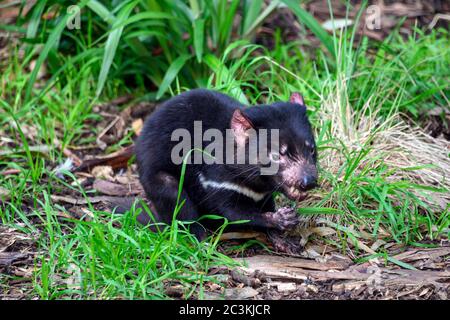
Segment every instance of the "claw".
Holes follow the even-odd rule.
[[[291,229],[295,227],[299,222],[299,218],[296,213],[294,209],[286,207],[285,207],[278,209],[273,215],[273,220],[276,227],[277,228],[283,231]]]

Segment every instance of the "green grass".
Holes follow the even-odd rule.
[[[40,298],[46,299],[71,298],[90,298],[105,299],[113,297],[123,299],[153,299],[165,297],[164,289],[167,283],[182,285],[186,298],[203,296],[203,282],[210,281],[223,285],[218,279],[207,274],[210,267],[221,265],[233,265],[232,260],[216,251],[214,242],[209,246],[205,243],[200,243],[180,224],[175,222],[171,227],[163,229],[160,233],[152,232],[136,224],[135,216],[114,217],[109,213],[92,210],[95,218],[91,221],[68,221],[63,224],[56,219],[54,206],[44,193],[44,200],[41,204],[45,215],[39,214],[45,236],[40,242],[40,249],[46,252],[37,262],[40,266],[35,275],[35,288]]]
[[[273,1],[266,7],[261,0],[230,1],[226,0],[212,1],[199,0],[185,1],[157,1],[127,0],[118,5],[112,1],[85,0],[78,3],[82,16],[80,30],[69,30],[65,28],[67,21],[71,21],[73,16],[66,12],[64,4],[46,5],[44,1],[32,7],[30,11],[17,22],[17,29],[24,34],[29,42],[43,45],[36,63],[38,67],[46,60],[53,75],[65,67],[61,52],[71,54],[78,66],[92,64],[94,74],[98,75],[96,92],[96,96],[100,95],[108,79],[127,77],[138,83],[150,84],[157,93],[156,98],[160,99],[166,93],[176,77],[182,86],[192,87],[205,86],[211,70],[210,57],[220,58],[228,46],[236,40],[252,41],[259,25],[283,3],[292,9],[299,18],[322,42],[327,50],[333,55],[332,39],[311,15],[291,0]],[[33,71],[27,84],[25,100],[30,100],[38,68]],[[41,14],[56,13],[58,18],[42,22]],[[238,12],[242,22],[237,28],[234,24]],[[0,29],[10,30],[10,26],[0,25]],[[28,46],[28,52],[35,47]]]
[[[448,67],[450,60],[449,32],[443,29],[439,29],[426,36],[422,31],[416,30],[412,36],[405,40],[394,33],[379,46],[374,58],[368,58],[363,50],[358,58],[358,62],[364,71],[364,77],[360,77],[353,85],[354,89],[350,98],[356,100],[356,108],[362,108],[365,102],[362,97],[374,95],[375,90],[384,92],[384,96],[378,95],[382,106],[382,112],[387,113],[394,107],[399,112],[407,113],[415,118],[424,113],[436,107],[448,108],[450,95]],[[396,97],[399,93],[403,95],[401,103],[396,104]]]
[[[405,41],[396,32],[379,45],[364,40],[354,49],[352,29],[328,37],[300,10],[294,13],[310,22],[308,26],[319,37],[327,51],[299,43],[283,44],[279,36],[272,51],[250,44],[256,27],[276,6],[262,7],[262,1],[243,1],[243,23],[237,34],[231,32],[230,18],[235,16],[237,1],[218,1],[215,7],[204,1],[191,1],[176,6],[167,1],[126,1],[117,8],[91,0],[84,9],[86,13],[82,21],[86,29],[71,32],[57,27],[64,24],[64,18],[43,22],[36,18],[40,10],[47,12],[52,8],[36,6],[16,27],[30,37],[24,57],[19,58],[18,47],[0,66],[0,137],[0,172],[17,168],[20,173],[0,176],[0,186],[10,194],[0,207],[0,221],[36,238],[37,256],[30,295],[46,299],[71,298],[165,298],[164,284],[182,284],[186,297],[201,297],[205,281],[221,282],[207,272],[214,265],[232,265],[232,260],[217,250],[217,234],[201,244],[186,231],[184,224],[175,222],[157,234],[135,224],[133,209],[128,215],[118,216],[87,206],[90,213],[83,220],[69,219],[68,209],[52,200],[50,196],[68,188],[79,198],[89,195],[81,188],[70,184],[76,180],[72,175],[64,182],[53,175],[52,169],[65,160],[62,148],[95,143],[101,116],[92,110],[96,104],[129,93],[138,98],[153,99],[201,86],[219,90],[249,104],[287,100],[292,92],[299,91],[304,94],[319,146],[321,188],[313,192],[312,198],[299,206],[299,214],[319,216],[321,223],[335,230],[335,235],[320,239],[363,261],[374,255],[360,247],[379,239],[404,245],[423,245],[423,240],[432,240],[450,236],[450,220],[449,205],[441,207],[433,203],[431,195],[445,201],[449,186],[448,175],[439,181],[421,180],[429,169],[435,174],[442,163],[424,163],[414,158],[415,149],[408,149],[388,139],[399,132],[404,133],[400,115],[405,113],[414,118],[435,107],[448,108],[450,51],[447,30],[435,30],[426,35],[418,31]],[[39,70],[29,71],[29,63],[35,60],[47,66],[49,79],[39,79]],[[375,254],[392,263],[402,264],[389,257],[381,247]],[[129,137],[109,147],[111,151],[132,141]],[[433,160],[443,160],[427,149],[422,149]],[[3,287],[8,286],[8,278],[0,277]],[[150,54],[155,49],[161,50],[159,55]],[[183,32],[190,34],[187,40],[183,38]],[[34,22],[24,29],[26,21]]]
[[[45,299],[72,298],[115,298],[134,299],[139,298],[152,299],[165,297],[164,286],[168,284],[182,284],[185,297],[202,297],[204,281],[221,282],[208,274],[208,269],[218,265],[234,265],[233,261],[216,250],[218,237],[214,235],[202,244],[186,230],[188,226],[175,221],[171,226],[163,226],[160,233],[151,232],[137,223],[134,217],[138,213],[133,210],[127,215],[119,216],[97,210],[90,204],[87,209],[92,213],[81,220],[71,219],[67,209],[51,200],[50,195],[68,188],[78,197],[88,196],[83,189],[70,185],[77,179],[69,174],[69,181],[59,180],[52,172],[54,165],[63,161],[62,147],[94,142],[98,132],[87,123],[100,119],[91,109],[96,100],[94,83],[91,72],[76,72],[71,68],[65,69],[63,81],[57,82],[47,95],[40,95],[26,103],[21,99],[24,95],[26,79],[23,66],[13,57],[2,77],[3,95],[0,107],[2,111],[0,120],[7,136],[12,139],[6,154],[0,156],[1,169],[20,169],[18,175],[0,176],[1,187],[9,192],[9,200],[0,209],[1,223],[15,228],[36,238],[37,251],[42,253],[36,257],[32,295]],[[36,152],[34,146],[46,146],[45,152]],[[24,204],[32,210],[23,209]],[[8,278],[0,278],[7,283]],[[7,126],[7,122],[16,124]]]
[[[425,163],[392,159],[388,164],[384,159],[399,157],[414,157],[414,153],[426,153],[427,149],[421,149],[421,145],[405,150],[390,144],[382,138],[383,134],[395,134],[401,122],[400,113],[415,117],[434,107],[448,108],[448,67],[450,60],[450,48],[448,44],[448,31],[436,30],[427,35],[421,34],[416,41],[412,37],[406,41],[395,35],[373,48],[375,55],[369,54],[367,41],[355,49],[345,39],[352,39],[351,30],[345,30],[341,37],[335,37],[335,46],[339,56],[336,67],[331,66],[326,56],[311,63],[312,57],[298,49],[300,44],[277,45],[272,52],[265,52],[266,58],[258,62],[265,68],[252,83],[254,87],[266,89],[261,94],[271,101],[285,99],[294,91],[302,91],[310,108],[310,117],[317,131],[320,162],[322,166],[320,174],[324,188],[318,195],[319,201],[311,202],[312,208],[302,208],[299,212],[320,210],[324,214],[337,214],[334,219],[342,226],[356,226],[368,233],[363,236],[356,230],[341,227],[342,241],[338,246],[346,248],[347,238],[358,238],[369,242],[379,238],[405,244],[414,244],[425,239],[434,239],[443,235],[448,237],[450,222],[448,199],[449,183],[445,173],[440,182],[424,184],[418,180],[421,168],[445,165],[448,155],[439,161],[433,153],[426,154],[429,160]],[[438,208],[430,199],[430,192],[447,204]],[[406,173],[418,171],[414,177]],[[256,70],[261,70],[261,66],[254,66]]]

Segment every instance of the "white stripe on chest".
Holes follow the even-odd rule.
[[[200,172],[199,176],[199,180],[203,188],[206,189],[211,188],[228,190],[236,192],[252,199],[256,202],[261,200],[265,197],[267,193],[262,193],[256,192],[244,186],[239,185],[234,183],[225,181],[226,182],[219,182],[206,179]]]

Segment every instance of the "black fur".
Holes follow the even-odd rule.
[[[230,123],[235,109],[240,109],[251,122],[255,129],[280,129],[280,141],[289,146],[287,156],[293,159],[297,158],[312,164],[315,170],[316,157],[314,140],[306,114],[306,107],[295,103],[283,102],[252,107],[246,107],[228,96],[217,92],[201,89],[196,89],[181,94],[167,101],[147,119],[135,146],[140,179],[148,198],[154,205],[162,222],[170,223],[174,212],[182,166],[173,164],[171,160],[171,150],[178,142],[170,140],[174,129],[184,128],[193,133],[193,121],[202,121],[203,131],[212,128],[220,129],[225,138],[225,130],[230,128]],[[231,221],[240,220],[250,220],[247,226],[264,229],[269,228],[284,229],[293,227],[298,221],[295,213],[283,210],[275,214],[275,206],[272,197],[272,192],[281,188],[283,184],[279,176],[260,176],[258,165],[188,164],[186,170],[181,198],[185,201],[176,219],[184,221],[193,221],[207,214],[221,215]],[[211,180],[232,182],[258,192],[268,193],[263,199],[257,202],[237,192],[226,190],[205,190],[199,182],[199,173]],[[191,231],[199,237],[203,237],[203,228],[194,225]],[[312,143],[313,151],[305,147],[305,141]],[[314,182],[318,172],[313,170],[312,174]],[[302,179],[300,172],[298,182]],[[210,142],[204,142],[204,147]]]

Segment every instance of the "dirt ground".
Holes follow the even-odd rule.
[[[304,247],[298,254],[290,256],[267,251],[256,245],[242,251],[233,249],[250,240],[257,240],[271,247],[263,234],[248,232],[224,234],[220,249],[245,265],[233,270],[222,268],[210,270],[211,274],[216,274],[223,284],[207,283],[204,298],[209,299],[418,299],[448,299],[450,292],[450,244],[448,240],[426,241],[422,244],[435,248],[405,247],[395,243],[371,243],[370,247],[360,242],[363,254],[357,257],[350,251],[342,252],[323,243],[320,236],[327,236],[327,227],[309,220],[308,228],[299,232],[298,242]],[[136,197],[143,197],[143,191],[138,179],[135,165],[128,166],[128,162],[133,154],[132,146],[105,155],[105,146],[118,140],[131,129],[137,136],[142,128],[143,119],[158,106],[147,102],[133,104],[120,111],[124,104],[129,103],[133,97],[125,96],[97,106],[95,111],[104,115],[102,122],[93,124],[104,129],[98,137],[95,145],[76,147],[64,151],[65,155],[73,160],[75,166],[74,173],[80,185],[93,196],[88,199],[96,208],[103,210],[111,208],[111,204]],[[26,234],[17,229],[0,225],[0,287],[0,299],[28,299],[36,297],[32,291],[33,271],[36,267],[35,258],[41,254],[35,244],[39,234]],[[61,185],[59,193],[51,195],[52,201],[65,207],[69,215],[61,213],[60,219],[70,218],[87,219],[87,200],[76,196],[73,191]],[[361,263],[353,262],[358,258],[373,254],[379,247],[398,263],[388,263],[380,257]],[[166,293],[173,298],[184,298],[181,284],[167,282]],[[23,211],[32,210],[32,200],[23,204]],[[410,269],[400,267],[399,263],[406,263]]]
[[[348,299],[432,299],[447,300],[450,293],[450,245],[448,241],[435,242],[436,248],[403,247],[395,245],[390,245],[389,256],[414,268],[414,270],[403,268],[391,263],[387,264],[380,258],[372,259],[364,263],[355,263],[347,256],[331,248],[325,248],[321,255],[317,255],[313,258],[317,244],[309,243],[300,255],[292,256],[270,253],[256,246],[242,252],[232,252],[228,249],[242,242],[242,239],[222,242],[221,249],[235,258],[242,266],[231,270],[225,267],[211,269],[210,274],[215,276],[223,285],[210,282],[205,284],[204,299],[254,299],[258,300],[275,299],[333,299],[337,300]],[[0,287],[0,299],[32,299],[38,297],[32,291],[33,271],[40,266],[35,266],[35,258],[40,254],[34,242],[39,235],[26,235],[17,229],[0,226]],[[183,288],[179,283],[166,282],[166,294],[172,298],[179,299],[183,298]]]
[[[432,248],[405,247],[394,243],[371,243],[370,247],[361,243],[363,254],[357,257],[350,251],[343,252],[324,243],[321,236],[325,236],[329,230],[318,222],[311,221],[298,236],[298,241],[304,248],[295,255],[285,255],[267,251],[256,245],[243,250],[236,250],[246,241],[257,240],[271,247],[263,234],[251,232],[229,233],[223,235],[220,250],[244,264],[233,270],[222,268],[209,270],[221,279],[224,287],[211,282],[206,285],[205,299],[418,299],[447,299],[450,293],[450,244],[448,240],[423,242]],[[95,191],[89,199],[97,209],[107,209],[119,200],[143,196],[134,164],[128,167],[128,161],[132,155],[132,146],[104,156],[102,149],[98,147],[66,152],[67,156],[80,162],[74,174],[85,191]],[[35,244],[39,234],[25,234],[17,229],[0,225],[0,276],[4,287],[0,292],[0,299],[20,299],[33,297],[31,290],[36,257],[41,254]],[[138,134],[148,110],[154,110],[155,105],[146,103],[134,104],[120,112],[119,106],[129,101],[130,97],[121,97],[107,104],[97,106],[98,112],[119,116],[105,117],[101,126],[109,129],[96,139],[99,145],[115,140],[127,130],[133,130]],[[53,201],[65,207],[69,215],[61,213],[60,218],[88,219],[85,213],[88,209],[86,199],[77,197],[70,189],[61,186],[60,193],[50,195]],[[381,256],[362,263],[355,263],[356,258],[367,256],[380,247],[399,264],[387,263]],[[166,293],[174,298],[183,298],[182,287],[175,283],[167,283]],[[31,210],[32,202],[23,204],[24,210]],[[399,263],[407,265],[410,269],[402,268]]]
[[[256,240],[271,246],[263,234],[245,232],[224,234],[220,249],[227,254],[242,262],[244,266],[231,270],[224,268],[210,270],[211,274],[216,274],[224,285],[206,283],[205,299],[423,299],[448,299],[450,292],[450,244],[448,240],[424,241],[423,244],[433,248],[405,247],[395,243],[374,242],[366,244],[360,243],[362,254],[356,256],[349,250],[342,252],[326,244],[322,240],[329,230],[319,222],[309,221],[308,227],[299,233],[298,241],[304,248],[296,255],[285,255],[267,251],[258,246],[253,246],[243,251],[234,251],[238,245],[250,240]],[[111,203],[136,197],[143,197],[143,191],[138,179],[135,165],[128,166],[128,162],[133,154],[132,145],[106,155],[105,146],[117,141],[131,129],[137,136],[142,128],[143,119],[158,106],[147,102],[132,104],[121,111],[122,106],[131,101],[132,97],[125,96],[97,106],[95,111],[104,115],[103,121],[94,124],[104,129],[98,137],[95,145],[76,147],[62,151],[75,165],[74,173],[80,185],[91,195],[89,201],[100,210],[111,208]],[[35,265],[35,258],[41,254],[35,244],[40,234],[26,234],[12,227],[0,226],[0,287],[0,299],[24,299],[37,298],[32,291],[33,269],[40,267]],[[61,212],[60,218],[87,219],[87,199],[80,198],[70,189],[62,185],[57,188],[60,192],[51,195],[52,201],[66,208],[68,213]],[[382,256],[363,263],[355,263],[357,259],[371,255],[380,249],[398,263],[387,262]],[[166,294],[174,298],[183,298],[183,291],[179,284],[167,282]],[[22,205],[25,212],[33,209],[32,199]],[[54,164],[56,172],[59,166]]]

